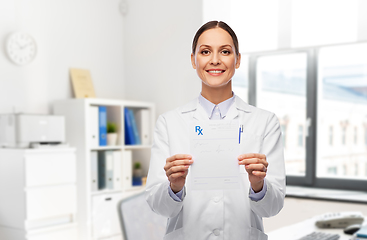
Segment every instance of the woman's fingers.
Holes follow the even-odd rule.
[[[247,159],[249,160],[245,160],[239,161],[239,165],[246,165],[244,166],[251,165],[262,165],[266,167],[268,167],[269,164],[268,163],[266,160],[256,159]]]
[[[266,172],[260,171],[252,171],[252,174],[256,176],[261,178],[265,178],[266,174]]]
[[[178,154],[174,155],[166,159],[166,163],[178,160],[187,159],[192,159],[192,156],[191,155],[183,154]]]
[[[166,174],[169,178],[172,174],[183,172],[184,173],[189,167],[189,165],[179,165],[181,166],[177,166],[169,168],[166,172]]]
[[[192,157],[191,155],[183,154],[176,154],[166,159],[166,165],[163,167],[166,172],[167,177],[171,177],[174,178],[183,176],[189,167],[193,162]]]
[[[182,177],[186,175],[187,175],[188,172],[186,171],[184,172],[177,172],[172,174],[168,176],[168,178],[170,181],[180,177]]]
[[[174,167],[181,166],[188,166],[192,164],[194,162],[191,160],[177,160],[175,161],[166,163],[165,167],[164,168],[165,171],[167,171],[172,168]]]
[[[268,167],[268,163],[266,160],[266,156],[263,154],[256,154],[252,153],[254,154],[243,154],[238,157],[239,163],[241,165],[246,165],[244,166],[256,164],[261,164],[267,168]]]
[[[190,155],[184,154],[176,154],[166,159],[166,164],[164,168],[166,172],[170,167],[172,167],[174,165],[178,165],[182,164],[182,161],[187,161],[183,164],[190,164],[190,160],[192,160],[192,157]],[[175,163],[176,162],[178,163]]]
[[[266,172],[267,170],[267,168],[262,164],[247,164],[249,165],[245,165],[245,169],[247,170],[258,171]]]
[[[250,153],[246,154],[241,154],[238,158],[238,160],[250,159],[254,158],[254,159],[258,158],[259,159],[266,159],[266,155],[258,153]]]
[[[248,173],[260,178],[265,178],[267,170],[269,164],[266,160],[266,156],[264,154],[254,153],[251,153],[247,154],[243,154],[238,157],[238,160],[240,165],[244,165],[245,168]]]

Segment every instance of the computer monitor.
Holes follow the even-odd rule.
[[[121,225],[124,237],[124,240],[162,240],[165,234],[167,222],[167,218],[157,214],[152,211],[145,199],[145,193],[143,192],[125,199],[124,199],[119,202],[118,209],[120,220]]]

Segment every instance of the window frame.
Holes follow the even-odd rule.
[[[298,145],[299,147],[303,147],[304,145],[304,126],[302,125],[298,125]]]
[[[367,191],[367,180],[361,180],[346,178],[320,178],[316,177],[317,137],[317,105],[318,97],[317,93],[318,79],[318,58],[320,49],[324,47],[348,45],[363,43],[367,43],[367,42],[360,42],[339,44],[335,44],[318,46],[301,48],[284,50],[278,50],[261,52],[243,53],[249,56],[248,67],[248,101],[250,105],[256,106],[257,82],[257,78],[256,74],[257,70],[257,62],[260,57],[268,56],[289,54],[302,52],[307,54],[306,89],[306,122],[311,123],[303,127],[306,134],[304,144],[305,144],[306,158],[305,160],[306,168],[304,176],[286,176],[287,185],[296,186],[300,186],[320,188]]]

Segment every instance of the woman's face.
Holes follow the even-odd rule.
[[[198,75],[203,83],[211,87],[220,87],[225,85],[230,82],[236,70],[240,65],[240,56],[236,55],[233,41],[229,33],[221,28],[213,28],[202,33],[198,40],[195,52],[196,53],[191,55],[191,59],[193,68],[196,69]]]

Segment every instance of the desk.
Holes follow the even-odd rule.
[[[340,236],[339,240],[348,240],[352,239],[352,235],[348,235],[343,233],[343,229],[321,229],[315,226],[315,222],[317,218],[318,217],[313,217],[315,218],[308,219],[304,221],[281,228],[268,233],[267,232],[268,238],[270,240],[295,240],[315,231],[328,233],[339,234]],[[366,219],[365,217],[365,221],[366,223]]]

